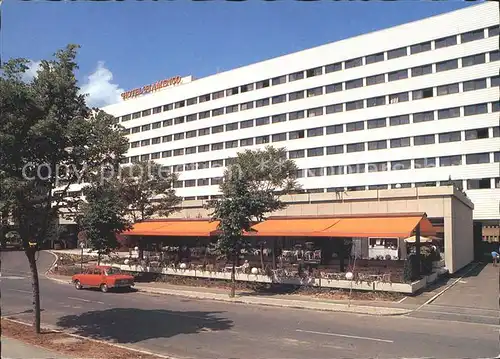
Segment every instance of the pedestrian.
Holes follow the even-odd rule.
[[[493,266],[497,266],[499,255],[499,253],[495,251],[492,251],[491,253],[493,261]]]

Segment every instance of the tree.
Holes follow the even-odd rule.
[[[127,206],[120,192],[120,187],[112,182],[105,182],[103,183],[94,183],[84,188],[83,193],[85,197],[85,202],[81,206],[81,213],[78,217],[78,221],[81,228],[86,233],[87,243],[90,248],[98,252],[98,264],[100,264],[101,255],[108,254],[114,249],[118,247],[117,234],[118,234],[130,228],[130,223],[126,218],[127,210]]]
[[[2,117],[0,123],[0,210],[2,218],[6,215],[14,221],[22,240],[24,251],[29,262],[32,280],[34,317],[33,322],[36,332],[40,333],[40,302],[36,253],[41,247],[52,227],[61,215],[74,216],[81,199],[68,192],[71,185],[80,183],[84,180],[102,180],[103,172],[116,171],[123,154],[127,151],[128,141],[123,134],[123,128],[117,123],[115,118],[97,109],[89,109],[85,103],[85,96],[80,93],[74,73],[78,67],[75,61],[78,45],[68,45],[65,49],[55,52],[55,59],[42,61],[36,77],[27,83],[22,78],[27,69],[28,60],[22,59],[12,59],[4,64],[0,76],[0,112]]]
[[[212,220],[219,221],[218,230],[220,231],[216,247],[219,253],[232,261],[231,282],[231,297],[235,296],[235,268],[238,257],[242,250],[250,245],[244,232],[251,232],[251,227],[253,223],[261,221],[265,219],[266,214],[286,207],[280,199],[280,195],[290,193],[299,187],[295,179],[297,167],[294,161],[286,159],[286,149],[276,149],[270,146],[262,150],[247,150],[238,154],[232,165],[225,170],[223,180],[220,186],[221,198],[209,202],[208,207],[212,209]]]

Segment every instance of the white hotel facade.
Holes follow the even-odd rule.
[[[475,206],[473,219],[488,223],[498,223],[500,215],[499,48],[499,5],[491,2],[313,48],[199,79],[184,76],[180,83],[168,86],[161,90],[133,97],[103,109],[121,120],[131,143],[125,163],[153,160],[180,173],[179,181],[175,185],[178,195],[186,199],[206,199],[218,195],[218,184],[224,168],[239,151],[273,146],[287,148],[289,158],[294,159],[299,167],[299,180],[305,190],[311,193],[336,191],[428,186],[439,186],[451,179],[463,188]]]

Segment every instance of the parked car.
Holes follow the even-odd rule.
[[[94,266],[87,268],[81,273],[72,276],[72,281],[78,291],[79,290],[85,288],[98,288],[103,292],[107,292],[111,289],[120,288],[125,288],[130,289],[134,284],[134,276],[123,274],[119,268],[108,266]]]

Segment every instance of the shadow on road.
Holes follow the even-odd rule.
[[[56,324],[60,327],[72,330],[76,334],[93,338],[113,341],[119,343],[136,343],[144,340],[156,338],[167,338],[182,334],[195,334],[200,332],[228,330],[232,328],[233,324],[231,320],[219,317],[220,312],[186,312],[163,310],[145,310],[133,308],[114,308],[101,311],[92,311],[77,315],[70,315],[61,317]]]

